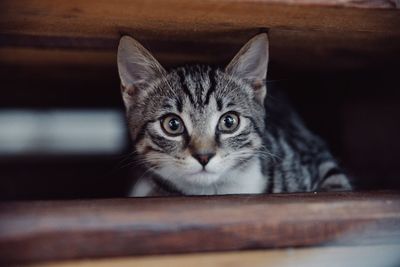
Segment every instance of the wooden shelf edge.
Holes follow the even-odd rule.
[[[54,260],[174,253],[245,250],[290,247],[342,245],[399,244],[400,238],[400,194],[395,192],[350,192],[346,193],[322,193],[270,195],[251,195],[229,196],[112,199],[58,201],[6,202],[0,204],[0,263],[32,262]]]
[[[206,253],[196,253],[180,255],[175,255],[149,256],[99,259],[52,262],[46,263],[23,265],[26,267],[106,267],[112,266],[117,267],[135,266],[142,267],[154,267],[163,266],[186,267],[201,267],[205,266],[210,267],[233,266],[256,267],[260,266],[271,267],[309,266],[307,267],[318,266],[330,267],[339,266],[348,266],[350,261],[352,266],[391,266],[396,263],[400,262],[400,256],[398,252],[400,249],[400,245],[377,245],[373,246],[352,246],[307,248],[289,249],[282,249],[258,251],[230,252]]]

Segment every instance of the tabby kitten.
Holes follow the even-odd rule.
[[[122,95],[126,108],[129,127],[137,156],[137,160],[145,166],[146,171],[133,187],[130,196],[147,196],[175,194],[198,195],[253,193],[269,193],[332,190],[350,190],[351,186],[347,178],[340,170],[324,143],[307,129],[294,111],[284,103],[267,97],[266,78],[269,53],[267,34],[263,33],[256,36],[247,43],[224,69],[217,69],[207,66],[194,65],[177,68],[169,71],[165,70],[147,50],[131,37],[125,36],[121,38],[118,49],[118,68],[121,81]]]

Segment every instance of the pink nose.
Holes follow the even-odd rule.
[[[206,166],[207,164],[210,160],[215,154],[216,153],[207,153],[203,154],[193,154],[192,156],[197,159],[202,166]]]

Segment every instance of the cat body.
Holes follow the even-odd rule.
[[[228,65],[224,70],[208,66],[194,65],[182,67],[167,71],[155,60],[149,52],[131,37],[123,37],[120,42],[118,53],[118,64],[123,97],[127,112],[128,123],[135,149],[136,159],[139,164],[145,167],[145,171],[135,184],[131,192],[131,196],[147,196],[176,194],[191,195],[236,194],[246,193],[250,194],[328,190],[349,190],[351,187],[346,176],[342,173],[324,143],[307,129],[299,117],[283,99],[267,96],[266,79],[268,60],[268,39],[266,34],[260,34],[249,41]]]

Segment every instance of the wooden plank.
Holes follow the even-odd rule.
[[[329,193],[258,195],[127,199],[110,199],[63,201],[44,201],[0,203],[0,263],[24,262],[84,258],[191,252],[218,251],[342,244],[397,244],[400,240],[400,194],[383,192],[368,193]]]
[[[303,73],[309,71],[350,71],[375,68],[376,69],[399,65],[400,55],[400,35],[385,34],[351,33],[334,34],[311,31],[277,30],[271,29],[269,33],[270,43],[270,68],[272,72],[299,72]],[[43,67],[65,66],[84,67],[98,66],[116,68],[116,51],[118,39],[102,43],[93,42],[88,44],[77,40],[71,48],[68,42],[64,42],[64,47],[48,47],[47,42],[36,43],[37,47],[32,48],[13,46],[13,42],[6,46],[0,47],[0,66],[16,66],[21,67],[33,65]],[[252,34],[241,33],[236,41],[232,42],[223,40],[215,41],[214,37],[210,40],[194,40],[194,36],[187,40],[166,41],[161,39],[147,39],[143,36],[137,36],[164,66],[168,67],[193,62],[225,66]],[[328,62],[330,63],[321,65],[321,62]]]
[[[400,262],[400,245],[374,245],[376,246],[330,247],[322,247],[258,251],[236,252],[210,253],[182,255],[153,256],[87,260],[56,262],[27,265],[25,267],[123,267],[157,267],[161,266],[172,267],[224,267],[228,266],[243,267],[322,267],[336,267],[341,266],[364,267],[389,266],[397,266]]]
[[[377,1],[328,1],[303,0],[294,2],[289,0],[237,1],[226,0],[220,1],[184,1],[180,0],[164,1],[120,1],[116,2],[102,1],[65,1],[55,0],[18,1],[2,0],[0,4],[0,64],[6,71],[10,65],[17,65],[22,62],[18,58],[13,61],[13,54],[21,55],[19,48],[57,49],[51,53],[61,66],[66,60],[80,66],[92,66],[98,63],[115,66],[114,58],[119,37],[123,34],[132,35],[150,49],[161,62],[167,66],[172,66],[190,62],[224,65],[248,39],[262,29],[268,28],[271,42],[271,60],[270,77],[279,78],[296,73],[320,71],[324,72],[357,70],[371,68],[375,70],[388,69],[398,69],[400,62],[400,13],[398,1],[381,0]],[[43,66],[48,58],[45,51],[31,52],[22,61],[36,63]],[[78,59],[87,57],[86,50],[98,49],[101,56],[98,60],[90,57],[88,62]],[[56,56],[60,48],[63,55],[65,50],[74,50],[71,60],[63,56]],[[364,7],[362,8],[346,8],[350,6]],[[7,77],[7,72],[0,75]]]
[[[122,0],[112,3],[106,0],[96,1],[85,1],[73,0],[69,1],[55,0],[23,0],[19,1],[3,0],[1,4],[2,16],[0,22],[1,33],[52,36],[89,37],[117,37],[123,32],[141,33],[156,36],[168,36],[173,39],[182,34],[196,32],[200,38],[205,33],[218,33],[240,29],[245,30],[261,28],[305,29],[312,30],[336,31],[399,32],[398,26],[400,21],[398,8],[399,1],[350,1],[305,1],[295,2],[288,0],[281,1],[273,0],[255,1],[247,0],[235,1],[229,0],[215,1],[211,0],[199,1],[184,1],[180,0],[162,1],[136,1]],[[367,7],[363,9],[349,8],[337,8],[352,5]],[[230,39],[236,39],[238,36],[225,36]],[[377,11],[375,7],[383,7]]]

